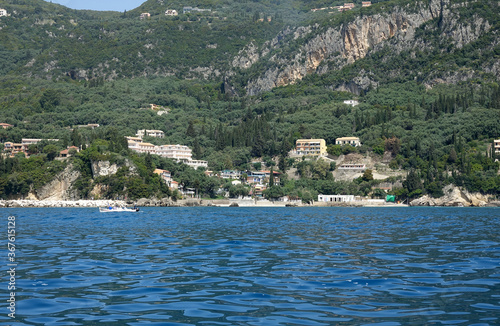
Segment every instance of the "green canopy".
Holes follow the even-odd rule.
[[[387,195],[386,198],[386,202],[395,202],[395,197],[396,199],[395,195]]]

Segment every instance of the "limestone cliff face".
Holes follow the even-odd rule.
[[[302,79],[307,75],[315,73],[321,74],[331,70],[337,70],[345,66],[365,57],[370,51],[377,51],[387,44],[397,53],[408,48],[424,46],[416,41],[415,34],[418,27],[431,20],[437,18],[441,20],[442,31],[444,35],[451,38],[457,47],[461,47],[475,40],[483,33],[491,28],[488,22],[478,17],[470,22],[459,22],[459,17],[451,13],[449,0],[432,0],[428,2],[417,2],[410,6],[393,8],[390,13],[358,17],[354,21],[335,27],[325,29],[318,26],[299,27],[295,31],[289,30],[283,33],[282,38],[288,35],[293,35],[293,40],[302,38],[312,33],[317,35],[307,41],[301,46],[292,59],[283,57],[278,54],[269,57],[268,60],[274,63],[273,67],[262,73],[260,77],[250,81],[247,86],[247,93],[251,96],[275,87],[291,84]],[[243,69],[247,69],[271,51],[281,46],[279,39],[274,42],[267,42],[260,51],[254,46],[246,48],[233,62],[233,66]],[[360,88],[368,87],[372,82],[366,81],[367,75],[358,76],[365,85]],[[346,86],[346,90],[351,90],[350,86]]]
[[[55,201],[60,200],[74,200],[78,199],[78,195],[77,191],[72,189],[73,184],[81,175],[79,171],[75,170],[73,165],[69,164],[62,172],[55,177],[52,181],[36,191],[36,198],[40,200],[51,200]]]
[[[488,197],[479,193],[470,193],[466,191],[452,185],[447,185],[443,190],[444,196],[438,198],[434,198],[430,196],[426,195],[412,201],[410,203],[411,206],[450,206],[471,207],[469,206],[480,207],[486,206],[492,201]]]

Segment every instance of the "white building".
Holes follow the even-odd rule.
[[[364,164],[343,164],[338,167],[338,170],[360,170],[364,171],[366,169],[366,165]]]
[[[192,150],[187,146],[176,144],[178,145],[165,145],[157,146],[156,150],[156,154],[160,156],[174,159],[178,161],[191,161],[192,159]]]
[[[143,129],[145,130],[138,130],[136,134],[137,137],[142,137],[146,136],[158,138],[164,138],[164,132],[161,130],[149,130]]]
[[[149,19],[151,17],[150,13],[141,13],[140,17],[141,21],[143,19]]]
[[[336,145],[350,145],[354,147],[361,146],[361,145],[360,141],[358,137],[342,137],[336,139],[335,142]]]
[[[177,16],[178,14],[179,13],[175,10],[171,9],[167,9],[165,13],[166,16]]]
[[[353,107],[358,105],[360,103],[356,100],[346,100],[344,101],[343,102],[343,103],[349,105],[353,106]]]
[[[208,161],[198,160],[190,160],[188,161],[184,161],[183,163],[188,165],[196,169],[200,167],[208,168]]]
[[[494,147],[495,153],[496,155],[500,155],[500,139],[496,139],[498,140],[494,140]]]
[[[0,17],[7,16],[8,16],[7,10],[3,9],[0,8]]]
[[[137,137],[126,137],[128,142],[128,147],[129,149],[139,153],[146,153],[158,155],[164,157],[173,159],[178,162],[182,162],[196,169],[200,167],[208,168],[208,162],[200,160],[192,160],[192,150],[187,146],[176,144],[178,145],[164,145],[156,146],[150,143],[143,142],[141,138]]]
[[[354,195],[318,195],[318,201],[321,202],[332,202],[341,203],[352,202],[355,200]]]

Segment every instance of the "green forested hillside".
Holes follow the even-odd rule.
[[[0,130],[0,141],[18,142],[23,138],[61,139],[56,144],[42,143],[31,148],[31,158],[2,158],[0,162],[0,197],[25,195],[45,184],[69,163],[54,160],[54,153],[70,145],[90,145],[72,159],[83,175],[75,186],[85,198],[96,184],[108,185],[105,197],[125,196],[132,198],[172,195],[151,172],[156,167],[170,170],[176,180],[209,196],[215,196],[221,182],[165,159],[136,155],[128,151],[123,137],[134,135],[138,129],[159,129],[165,131],[166,139],[147,139],[152,142],[183,144],[192,147],[196,158],[208,160],[210,169],[255,169],[252,160],[259,159],[281,172],[297,169],[297,180],[284,177],[266,193],[270,197],[286,194],[310,200],[318,193],[331,194],[338,193],[368,195],[380,180],[372,180],[368,175],[353,182],[336,181],[321,162],[293,160],[287,156],[298,138],[324,138],[333,158],[341,154],[360,153],[381,160],[389,155],[388,167],[395,171],[405,171],[404,188],[393,190],[401,199],[427,193],[440,197],[444,185],[453,183],[474,191],[495,195],[500,194],[500,178],[491,143],[500,137],[500,90],[497,79],[500,55],[498,44],[498,16],[491,12],[492,1],[470,3],[457,7],[461,15],[457,19],[480,18],[485,31],[477,30],[469,43],[457,45],[451,41],[452,31],[437,17],[418,28],[413,41],[416,45],[394,50],[399,41],[395,38],[352,63],[320,73],[312,73],[290,85],[278,87],[247,97],[244,90],[249,81],[261,75],[275,63],[266,61],[272,55],[291,58],[302,51],[309,40],[325,30],[319,27],[307,38],[294,38],[283,32],[293,26],[339,26],[359,16],[406,5],[404,1],[391,1],[341,14],[313,13],[309,9],[329,5],[325,2],[287,1],[201,1],[190,5],[212,9],[211,13],[165,17],[164,10],[156,1],[147,1],[140,7],[127,13],[105,13],[73,10],[41,1],[10,0],[0,2],[13,15],[0,18],[0,121],[15,127]],[[232,67],[233,58],[251,42],[263,48],[284,34],[279,46],[246,70]],[[89,165],[91,160],[108,159],[121,164],[130,159],[139,169],[138,176],[124,168],[116,176],[93,180]],[[351,83],[361,76],[368,76],[373,86],[348,93],[339,86]],[[334,146],[334,139],[343,136],[359,136],[363,145],[359,148]],[[170,114],[160,116],[148,108],[151,103],[171,108]],[[150,20],[139,20],[138,15],[146,10],[153,15]],[[355,98],[361,103],[355,107],[345,105],[342,101]],[[72,127],[98,122],[98,129]],[[182,12],[183,3],[171,3],[172,8]],[[258,20],[272,16],[271,22]]]

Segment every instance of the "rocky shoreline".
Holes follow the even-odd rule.
[[[34,199],[22,200],[0,200],[0,207],[7,208],[52,207],[97,207],[120,206],[127,206],[136,205],[140,207],[329,207],[333,206],[338,207],[395,207],[418,206],[441,206],[445,207],[449,206],[462,207],[500,207],[500,201],[495,198],[486,196],[478,193],[470,193],[452,185],[443,188],[444,196],[439,198],[435,198],[425,195],[412,201],[408,205],[370,201],[358,201],[343,203],[315,202],[311,204],[305,204],[299,201],[289,202],[247,199],[222,199],[216,200],[194,199],[187,199],[175,201],[169,198],[158,199],[152,198],[143,198],[134,202],[130,201],[116,200],[38,200]]]
[[[452,185],[447,185],[443,190],[444,195],[438,198],[434,198],[428,195],[425,195],[410,202],[410,206],[443,206],[447,207],[451,206],[460,207],[500,207],[500,201],[485,195],[478,193],[470,193]]]

